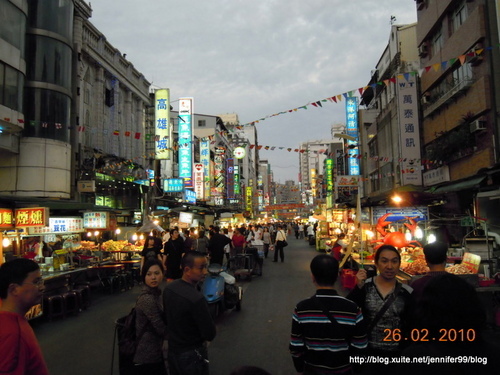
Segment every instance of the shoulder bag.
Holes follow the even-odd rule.
[[[396,299],[396,298],[399,293],[400,288],[401,290],[401,284],[397,281],[396,284],[394,291],[385,302],[383,306],[379,310],[367,329],[367,333],[370,333],[381,318],[388,309]]]

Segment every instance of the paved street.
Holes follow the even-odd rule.
[[[297,301],[310,295],[315,292],[308,271],[309,262],[316,252],[306,241],[289,237],[289,245],[285,250],[285,262],[272,263],[268,257],[265,261],[262,277],[254,277],[252,281],[241,281],[245,291],[241,312],[231,311],[227,312],[217,320],[217,336],[209,348],[212,375],[228,375],[231,369],[240,365],[259,365],[274,375],[289,375],[294,373],[293,365],[288,351],[288,344],[292,310]],[[91,375],[110,374],[114,328],[114,321],[129,312],[139,292],[137,285],[133,290],[113,295],[96,296],[90,309],[81,313],[77,316],[51,322],[35,323],[34,329],[40,343],[52,375]],[[117,364],[112,374],[118,374]]]

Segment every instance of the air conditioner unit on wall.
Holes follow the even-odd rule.
[[[428,49],[427,44],[421,44],[418,49],[418,53],[420,57],[426,57],[428,53]]]
[[[470,132],[473,133],[477,132],[478,131],[485,130],[486,128],[486,121],[478,120],[474,120],[470,125]]]

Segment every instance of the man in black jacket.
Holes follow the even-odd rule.
[[[196,285],[207,276],[207,260],[204,254],[194,251],[188,251],[182,259],[183,275],[181,279],[176,280],[168,284],[163,293],[163,298],[168,337],[168,361],[171,375],[197,374],[202,375],[209,375],[208,357],[206,343],[213,340],[216,334],[215,324],[210,314],[207,303],[203,295],[196,289]]]
[[[227,244],[231,243],[231,239],[220,233],[220,227],[216,226],[211,237],[208,249],[210,257],[210,263],[214,263],[222,265],[223,261],[224,253],[224,248]]]

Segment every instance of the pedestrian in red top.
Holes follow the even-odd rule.
[[[0,373],[12,375],[48,375],[49,373],[39,345],[34,333],[25,316],[31,307],[40,303],[44,289],[43,282],[38,264],[28,259],[16,259],[3,264],[0,268],[0,297],[1,301],[0,314]]]
[[[233,256],[237,254],[241,254],[243,252],[243,248],[246,242],[246,241],[245,237],[241,234],[240,229],[234,229],[232,240],[232,243],[231,256]]]

